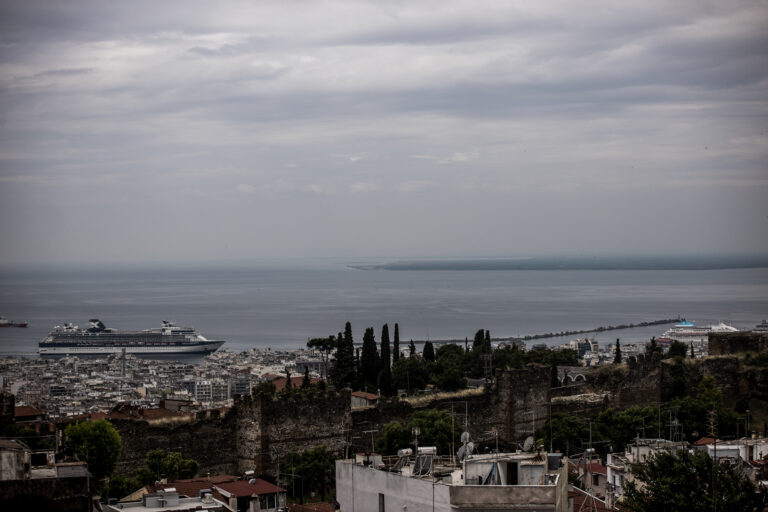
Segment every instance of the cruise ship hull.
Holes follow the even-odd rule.
[[[156,346],[105,345],[101,346],[92,345],[72,346],[40,346],[38,352],[40,356],[53,355],[59,356],[72,355],[98,355],[121,354],[124,349],[127,354],[142,355],[186,355],[201,354],[206,355],[214,352],[224,344],[224,341],[209,341],[194,345],[164,346],[160,345]]]

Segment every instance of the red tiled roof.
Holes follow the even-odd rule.
[[[377,400],[381,397],[379,395],[366,392],[362,391],[353,391],[350,395],[354,396],[368,400]]]
[[[272,494],[281,492],[285,492],[285,490],[262,479],[255,479],[255,483],[252,484],[245,480],[240,480],[233,482],[216,485],[219,489],[222,489],[236,496],[241,497],[250,496],[255,494],[257,495]]]
[[[14,415],[16,418],[23,417],[38,416],[43,415],[43,412],[33,407],[29,406],[16,406],[15,409]]]
[[[611,509],[606,506],[605,502],[595,497],[576,487],[569,487],[569,491],[568,494],[569,498],[573,498],[573,510],[578,510],[584,512],[597,512],[610,511]]]
[[[607,468],[601,464],[596,462],[591,462],[593,463],[587,464],[588,470],[589,470],[593,473],[602,474],[607,475]]]
[[[714,438],[708,437],[703,437],[695,442],[694,441],[694,446],[702,446],[715,443],[714,442]]]
[[[213,490],[214,485],[219,485],[236,481],[240,477],[229,475],[221,475],[208,478],[198,478],[179,480],[174,482],[170,482],[166,484],[148,485],[146,487],[149,492],[156,492],[163,489],[170,488],[176,488],[179,494],[191,497],[197,497],[202,489],[209,489]]]

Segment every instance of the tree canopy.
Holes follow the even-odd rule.
[[[98,420],[73,424],[66,427],[65,432],[66,442],[80,459],[87,462],[89,470],[95,479],[100,480],[110,475],[114,470],[122,448],[121,440],[118,431],[106,420]]]
[[[373,328],[367,328],[364,333],[360,363],[360,374],[363,385],[372,391],[377,389],[377,380],[380,368],[380,360],[375,339]]]
[[[303,500],[304,494],[315,492],[320,494],[322,501],[325,501],[327,491],[335,485],[335,457],[328,451],[326,446],[323,445],[300,453],[290,454],[283,458],[285,465],[280,469],[285,471],[283,475],[287,480],[286,487],[290,495],[295,499],[299,497]]]
[[[747,477],[737,473],[730,465],[715,462],[706,452],[700,451],[692,454],[684,449],[674,453],[666,451],[658,452],[636,468],[635,477],[644,484],[640,486],[630,481],[625,487],[622,509],[630,512],[712,510],[737,510],[742,511],[763,510],[762,496],[757,494],[755,487]]]
[[[337,347],[334,365],[330,376],[333,383],[337,388],[350,387],[354,387],[356,380],[356,366],[354,344],[351,325],[350,322],[346,322],[344,333],[339,333],[336,341]]]
[[[411,430],[415,427],[419,428],[418,442],[419,446],[436,446],[439,454],[451,453],[452,443],[459,443],[462,428],[460,420],[452,419],[449,411],[433,409],[427,409],[415,413],[412,417],[410,422],[405,426],[397,422],[391,422],[385,426],[382,436],[376,442],[376,448],[377,452],[388,455],[395,454],[399,448],[413,447],[415,440]]]

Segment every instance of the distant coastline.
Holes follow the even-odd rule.
[[[349,265],[349,267],[359,270],[424,271],[490,271],[513,270],[708,270],[768,268],[768,255],[755,255],[753,256],[680,256],[605,257],[541,257],[506,259],[468,259],[400,261],[378,264],[365,264]]]

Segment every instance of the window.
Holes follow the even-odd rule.
[[[378,494],[379,512],[385,512],[385,498],[384,494],[380,493]]]
[[[593,473],[592,478],[592,484],[595,485],[599,485],[599,477],[600,475],[596,473]]]

